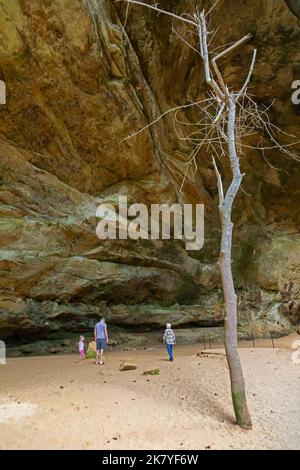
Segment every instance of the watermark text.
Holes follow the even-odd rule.
[[[146,240],[168,240],[172,238],[176,240],[184,240],[186,250],[199,250],[203,247],[204,241],[204,204],[179,204],[175,203],[171,205],[165,204],[151,204],[149,214],[149,209],[146,204],[136,203],[128,205],[126,196],[119,196],[119,206],[117,211],[113,204],[107,203],[100,204],[95,215],[102,220],[97,223],[96,234],[100,240],[124,240],[129,238],[133,240],[137,240],[141,239]]]

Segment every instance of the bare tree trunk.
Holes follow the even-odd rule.
[[[160,9],[157,5],[148,5],[140,0],[123,0],[130,4],[136,4],[170,16],[197,28],[199,38],[200,52],[204,65],[205,80],[211,89],[212,97],[215,101],[217,112],[214,118],[212,115],[211,127],[217,127],[220,120],[227,125],[227,135],[225,135],[224,128],[221,123],[218,133],[220,143],[225,141],[228,148],[228,155],[230,160],[232,173],[232,180],[224,198],[222,179],[214,159],[212,159],[217,179],[219,198],[219,209],[222,232],[221,249],[219,261],[225,301],[225,346],[230,375],[232,399],[237,423],[243,428],[252,429],[252,424],[246,401],[245,383],[238,351],[237,334],[237,298],[235,292],[231,266],[233,225],[231,216],[233,203],[240,187],[243,176],[240,171],[239,161],[236,150],[236,106],[240,99],[246,95],[248,85],[251,78],[256,58],[256,50],[254,48],[252,62],[246,80],[238,93],[230,92],[217,65],[217,61],[250,39],[251,35],[247,35],[225,49],[211,59],[209,52],[208,35],[205,11],[195,13],[193,20]],[[198,146],[202,145],[206,139],[204,138]],[[213,145],[208,138],[208,146]]]
[[[228,105],[228,126],[227,130],[228,148],[232,172],[232,180],[223,202],[220,202],[219,209],[222,232],[221,248],[219,261],[223,287],[225,303],[225,323],[224,330],[226,355],[230,373],[231,389],[232,398],[237,424],[246,429],[251,429],[252,425],[251,418],[248,410],[245,389],[245,383],[238,351],[237,334],[237,297],[235,293],[231,264],[232,248],[232,240],[233,224],[231,219],[232,205],[241,183],[243,176],[240,171],[239,162],[236,151],[235,138],[235,128],[236,106],[234,100],[230,99]]]

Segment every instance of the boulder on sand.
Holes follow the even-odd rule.
[[[94,341],[92,341],[88,343],[88,351],[91,351],[96,352],[96,342]]]
[[[96,345],[95,341],[92,341],[88,343],[88,348],[86,352],[86,359],[95,359],[96,357]]]

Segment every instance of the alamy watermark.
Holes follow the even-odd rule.
[[[142,203],[135,203],[128,206],[127,200],[127,196],[119,196],[118,211],[112,203],[103,203],[97,208],[96,216],[102,219],[97,223],[96,234],[100,240],[121,240],[128,239],[137,240],[141,239],[146,240],[165,240],[173,238],[184,241],[186,250],[200,250],[204,244],[204,204],[179,204],[175,203],[170,206],[167,204],[151,204],[149,214],[149,209],[147,205]]]
[[[300,103],[300,80],[294,80],[292,84],[292,90],[294,90],[292,94],[292,103],[295,105],[299,105]]]

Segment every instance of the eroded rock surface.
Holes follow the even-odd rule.
[[[162,327],[168,319],[176,326],[221,326],[223,318],[223,303],[217,266],[219,235],[216,183],[209,155],[201,155],[198,175],[188,175],[182,202],[204,203],[206,220],[204,249],[199,252],[186,252],[182,243],[169,241],[99,241],[95,234],[97,205],[104,201],[116,203],[120,194],[127,195],[129,202],[168,203],[177,201],[182,172],[191,150],[190,145],[176,138],[171,115],[130,140],[122,140],[154,120],[163,111],[203,96],[205,89],[202,71],[197,55],[183,44],[174,33],[169,19],[138,7],[130,7],[124,33],[126,6],[108,1],[88,0],[48,1],[28,0],[0,1],[0,78],[6,81],[8,104],[0,106],[0,271],[0,337],[13,342],[36,340],[90,329],[101,313],[105,313],[110,323],[132,330],[146,330]],[[234,269],[240,304],[240,324],[261,336],[271,329],[288,332],[300,321],[299,226],[299,186],[300,164],[275,152],[268,153],[267,162],[258,151],[246,150],[241,164],[246,175],[235,209]],[[252,48],[258,45],[259,51],[252,87],[258,101],[268,105],[275,99],[270,118],[286,132],[299,136],[300,112],[291,102],[291,83],[300,78],[299,57],[300,32],[299,23],[283,0],[255,0],[241,4],[231,0],[216,5],[211,26],[222,25],[215,40],[216,47],[252,32],[255,39],[231,59],[227,57],[221,65],[227,80],[236,86],[240,84],[249,62]],[[191,10],[190,2],[165,0],[160,3],[162,7],[180,13]],[[177,32],[185,34],[184,26],[178,25]],[[193,111],[184,116],[193,122]],[[223,172],[229,171],[224,161]]]

